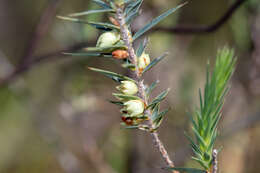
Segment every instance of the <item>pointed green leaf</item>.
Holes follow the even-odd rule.
[[[141,12],[138,11],[136,11],[127,16],[125,20],[126,24],[130,24],[139,14]]]
[[[148,98],[150,94],[157,85],[159,82],[158,80],[154,82],[147,88],[146,87],[145,93],[146,91],[146,95]]]
[[[128,24],[132,22],[134,18],[138,16],[139,15],[139,11],[140,7],[142,4],[143,0],[138,0],[132,3],[129,3],[129,4],[126,9],[125,12],[126,16],[127,15],[125,20],[126,22],[126,24]]]
[[[199,154],[200,155],[202,155],[203,154],[199,147],[193,140],[185,131],[184,134],[189,141],[191,145],[195,152]]]
[[[148,39],[146,38],[142,41],[144,42],[141,42],[137,50],[136,55],[138,57],[140,57],[143,53],[148,43]]]
[[[209,168],[209,167],[208,163],[200,159],[193,157],[192,158],[192,159],[198,162],[204,169],[208,170]]]
[[[125,80],[129,80],[135,82],[134,80],[128,77],[118,74],[113,72],[100,69],[96,68],[88,67],[90,70],[101,73],[102,74],[118,82]]]
[[[206,148],[206,145],[204,140],[197,130],[194,128],[192,128],[192,130],[194,133],[198,143],[200,143],[198,144],[204,148]]]
[[[179,171],[181,173],[208,173],[204,170],[203,170],[195,168],[181,168],[173,167],[164,168],[167,170],[172,170]]]
[[[130,95],[121,94],[117,93],[113,93],[113,97],[114,96],[121,99],[126,100],[140,100],[140,98],[136,96]]]
[[[154,121],[159,113],[159,109],[160,105],[159,103],[155,105],[151,116],[151,120]]]
[[[121,106],[124,106],[123,102],[117,101],[115,101],[109,100],[110,103]]]
[[[175,8],[173,8],[169,10],[161,15],[152,20],[151,22],[146,25],[141,29],[133,36],[133,40],[135,40],[144,34],[144,33],[148,31],[162,20],[174,12],[178,9],[185,5],[187,3],[182,3],[184,4],[179,5]]]
[[[123,124],[124,128],[127,129],[139,129],[139,125],[135,125],[131,126]]]
[[[106,56],[106,54],[98,53],[92,53],[84,52],[70,53],[65,52],[62,54],[72,56],[86,56],[101,57],[112,58],[112,55],[107,54]]]
[[[95,10],[92,10],[86,11],[75,13],[70,14],[67,16],[73,17],[77,17],[87,15],[101,13],[107,13],[105,12],[110,13],[115,13],[115,10],[113,9],[99,9]]]
[[[168,94],[170,89],[166,89],[168,90],[164,91],[155,98],[152,102],[147,108],[149,108],[154,109],[155,105],[159,103],[163,100],[164,100],[167,95]]]
[[[105,30],[105,31],[109,31],[114,29],[116,30],[120,30],[120,28],[119,27],[109,23],[95,22],[91,22],[76,18],[61,16],[57,16],[57,18],[64,20],[65,20],[77,23],[81,23],[90,25],[98,29]]]
[[[144,0],[138,0],[130,2],[129,1],[129,5],[128,3],[125,9],[125,14],[128,15],[132,12],[134,11],[138,11],[143,1]]]
[[[166,52],[164,55],[163,53],[163,55],[159,57],[154,59],[143,71],[143,73],[147,72],[149,70],[153,67],[168,55]]]
[[[167,109],[161,112],[154,117],[152,118],[154,119],[153,122],[155,125],[157,129],[161,124],[165,116],[168,112],[170,109],[170,108]]]
[[[111,7],[107,4],[101,0],[92,0],[92,1],[101,7],[108,9],[111,9]]]
[[[88,52],[103,53],[111,53],[113,51],[118,49],[125,50],[127,49],[127,47],[122,45],[114,45],[116,46],[102,47],[88,47],[83,49]]]

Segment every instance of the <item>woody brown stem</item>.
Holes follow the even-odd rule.
[[[125,19],[124,15],[123,10],[122,8],[117,8],[116,13],[116,17],[120,26],[120,28],[121,36],[123,40],[125,45],[127,46],[129,55],[129,59],[131,63],[135,65],[135,71],[129,71],[133,77],[137,82],[137,83],[139,90],[139,97],[144,101],[145,105],[148,105],[148,101],[146,97],[145,91],[145,87],[142,80],[141,81],[140,72],[138,68],[137,57],[134,50],[132,42],[132,37],[129,31],[128,27],[125,23]],[[155,130],[154,132],[150,132],[155,146],[159,151],[166,164],[170,167],[174,167],[174,164],[170,158],[168,153],[160,139],[158,134]],[[151,119],[149,119],[149,125],[152,130],[154,126]],[[151,111],[147,109],[145,113],[149,116],[147,117],[151,117]],[[177,170],[172,172],[177,173]]]

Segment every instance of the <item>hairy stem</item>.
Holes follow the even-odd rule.
[[[122,38],[126,46],[128,47],[129,58],[130,62],[136,66],[135,71],[130,71],[131,75],[137,82],[137,83],[139,90],[139,97],[143,100],[146,105],[148,105],[148,101],[146,97],[144,84],[143,83],[140,76],[140,72],[138,68],[137,57],[134,50],[132,42],[132,37],[126,24],[125,25],[125,20],[123,10],[122,8],[117,8],[116,15],[118,21],[120,26],[120,30]],[[159,150],[159,151],[164,160],[169,167],[174,167],[174,164],[170,158],[167,151],[164,146],[159,137],[158,133],[155,131],[151,133],[155,147]],[[152,129],[153,128],[153,124],[151,119],[149,119],[149,125]],[[150,110],[146,110],[146,114],[150,117],[151,117],[151,112]],[[172,172],[177,173],[177,170]]]
[[[212,173],[217,173],[218,167],[218,163],[217,159],[218,151],[215,149],[214,148],[212,155],[212,159],[213,157],[212,162]]]

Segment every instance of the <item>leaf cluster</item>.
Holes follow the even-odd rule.
[[[224,101],[224,97],[229,89],[227,86],[233,72],[236,60],[233,51],[226,48],[221,49],[223,50],[219,50],[217,55],[214,69],[212,73],[209,72],[209,66],[208,64],[206,79],[206,83],[204,89],[203,96],[201,90],[199,91],[200,105],[196,110],[193,116],[190,117],[192,124],[192,131],[195,139],[191,138],[190,136],[186,135],[190,142],[194,153],[195,153],[195,157],[191,157],[200,164],[205,170],[209,170],[212,164],[212,153],[214,145],[217,135],[217,125],[221,117],[221,110],[223,106]]]

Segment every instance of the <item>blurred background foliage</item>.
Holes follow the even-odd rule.
[[[96,173],[142,173],[165,172],[160,169],[164,164],[160,156],[153,147],[150,136],[143,132],[123,130],[120,126],[120,114],[118,108],[106,101],[112,98],[111,92],[115,90],[115,83],[98,74],[87,70],[86,65],[124,73],[118,62],[110,59],[83,57],[64,57],[60,52],[49,61],[36,64],[25,73],[20,74],[8,84],[0,86],[0,173],[27,173],[31,172],[74,173],[91,172]],[[203,87],[206,64],[208,60],[213,61],[218,49],[226,45],[234,49],[238,59],[238,65],[232,81],[232,88],[225,102],[222,119],[219,127],[220,135],[218,142],[219,147],[224,147],[219,157],[219,166],[222,173],[254,173],[260,171],[260,166],[258,162],[260,158],[260,48],[260,2],[256,0],[247,0],[233,15],[227,22],[214,32],[195,34],[180,34],[158,31],[151,33],[148,51],[152,57],[158,57],[162,51],[170,51],[170,56],[149,73],[145,75],[146,81],[150,83],[155,80],[160,80],[160,86],[154,91],[155,95],[164,89],[170,87],[171,91],[165,105],[172,108],[159,131],[161,138],[177,166],[198,166],[189,158],[192,153],[184,136],[184,130],[189,132],[189,126],[187,112],[192,111],[197,104],[198,88]],[[90,0],[49,0],[0,0],[0,80],[10,74],[20,62],[22,56],[32,58],[60,50],[69,46],[83,42],[87,45],[95,45],[98,34],[97,30],[85,25],[61,21],[55,18],[55,14],[64,15],[70,13],[87,10],[96,7]],[[187,25],[192,26],[212,24],[227,10],[234,0],[191,0],[187,5],[161,23],[160,26],[168,26]],[[132,28],[137,29],[153,17],[182,2],[175,0],[146,0],[142,6],[143,12],[136,20]],[[38,36],[34,33],[45,10],[51,3],[55,3],[54,13],[47,18],[48,27],[40,24],[40,29],[45,29],[45,34]],[[102,21],[106,20],[106,16],[98,15],[87,16],[87,20]],[[27,48],[31,43],[36,47],[32,50]],[[34,37],[40,37],[37,41],[33,42]]]

